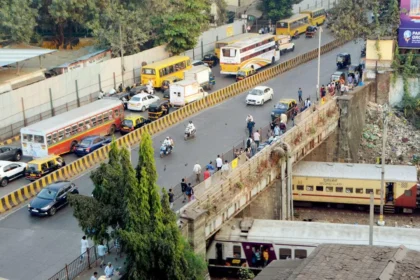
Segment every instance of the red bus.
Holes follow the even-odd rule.
[[[124,108],[123,104],[120,100],[111,98],[105,98],[47,119],[28,126],[21,129],[21,139],[23,155],[36,158],[45,157],[52,154],[59,155],[71,152],[76,144],[84,137],[92,135],[111,135],[116,131],[120,129],[122,121],[124,118]]]

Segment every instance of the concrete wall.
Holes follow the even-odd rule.
[[[402,100],[404,94],[403,81],[402,77],[399,76],[394,83],[390,78],[389,103],[392,106],[398,105]],[[408,78],[409,86],[409,94],[413,97],[418,96],[416,95],[420,94],[420,89],[419,78],[410,78],[409,80]]]
[[[337,162],[338,160],[339,133],[339,129],[337,127],[332,134],[314,150],[309,154],[306,155],[303,160],[306,161],[329,162]]]

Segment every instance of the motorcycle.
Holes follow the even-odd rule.
[[[171,154],[171,153],[173,149],[173,147],[168,147],[168,148],[167,150],[167,146],[163,144],[162,144],[160,148],[160,158],[163,158],[163,156]]]
[[[191,138],[194,138],[196,133],[196,129],[194,129],[190,132],[187,128],[184,133],[184,140],[187,140]]]

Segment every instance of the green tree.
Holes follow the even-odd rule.
[[[301,0],[262,0],[259,5],[259,9],[263,12],[265,18],[269,19],[273,22],[271,23],[274,24],[279,20],[283,19],[288,18],[293,15],[292,14],[293,10],[292,12],[293,5],[301,2]]]
[[[171,53],[175,55],[179,54],[193,48],[197,45],[198,39],[202,31],[203,31],[208,27],[209,19],[210,0],[180,0],[176,2],[173,2],[167,10],[159,16],[154,17],[153,22],[155,28],[156,40],[155,45],[167,44],[167,50]]]
[[[36,26],[36,18],[38,14],[36,9],[32,7],[32,0],[0,0],[0,40],[8,40],[14,43],[22,43],[20,42],[28,43],[31,39],[34,34],[34,29]]]

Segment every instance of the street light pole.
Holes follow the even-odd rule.
[[[318,71],[317,80],[316,95],[317,101],[319,100],[320,88],[320,67],[321,45],[321,36],[323,31],[321,26],[320,28],[319,31],[319,38],[318,55]]]
[[[385,173],[385,153],[387,137],[388,115],[388,109],[387,104],[384,104],[383,111],[383,135],[382,148],[381,169],[381,180],[380,201],[380,214],[379,218],[378,225],[382,226],[386,224],[385,223],[383,218],[384,210],[384,203],[385,185],[385,181],[384,177]]]
[[[119,36],[120,42],[121,60],[121,67],[122,83],[121,82],[122,86],[123,92],[124,90],[124,74],[125,70],[124,63],[124,52],[123,48],[122,33],[122,27],[120,22],[119,27]]]

